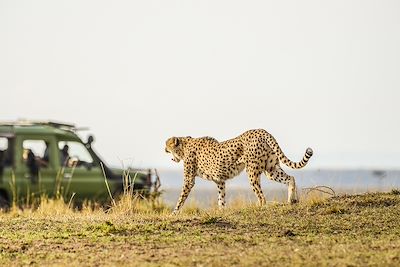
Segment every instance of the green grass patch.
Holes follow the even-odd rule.
[[[151,209],[147,203],[144,208],[136,203],[127,209],[122,208],[108,213],[101,210],[67,211],[53,212],[54,205],[47,209],[40,209],[33,211],[14,211],[0,214],[0,266],[82,265],[94,266],[109,265],[148,266],[354,266],[400,266],[400,195],[394,190],[389,193],[380,193],[342,196],[325,199],[306,200],[294,205],[277,203],[259,207],[243,203],[221,211],[214,209],[203,210],[192,206],[176,216],[171,216],[169,211],[164,205]]]

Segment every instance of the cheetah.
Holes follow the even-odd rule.
[[[225,184],[226,180],[233,178],[246,169],[251,186],[258,199],[259,204],[262,205],[266,203],[265,197],[260,186],[260,177],[263,172],[270,179],[284,184],[288,186],[288,202],[293,203],[297,202],[295,178],[285,173],[280,166],[280,162],[294,169],[298,169],[305,166],[313,154],[312,148],[307,148],[303,159],[299,162],[293,162],[286,157],[273,136],[263,129],[256,129],[247,131],[235,138],[226,141],[220,142],[211,137],[191,138],[193,137],[172,137],[167,140],[165,150],[168,153],[172,154],[172,160],[178,163],[183,159],[184,165],[184,183],[180,196],[173,212],[175,215],[180,210],[189,194],[195,183],[195,177],[200,177],[215,182],[218,188],[218,207],[222,209],[225,205]]]

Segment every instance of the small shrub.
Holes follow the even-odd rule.
[[[400,195],[400,189],[392,189],[391,193],[395,195]]]
[[[208,216],[200,223],[204,225],[210,224],[214,224],[220,221],[222,219],[219,217],[212,216]]]
[[[328,214],[342,214],[346,212],[346,211],[347,210],[342,207],[340,207],[336,205],[333,205],[328,207],[324,210],[325,212],[323,213]]]

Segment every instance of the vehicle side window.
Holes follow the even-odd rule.
[[[46,168],[49,166],[50,157],[49,152],[49,143],[43,140],[24,140],[23,143],[23,160],[24,160],[26,164],[31,165],[35,164],[39,167]]]
[[[74,141],[58,141],[58,147],[60,151],[60,162],[62,166],[73,167],[73,166],[80,167],[85,167],[90,168],[93,164],[93,159],[86,147],[82,143]]]
[[[4,137],[0,137],[0,151],[6,151],[8,148],[8,139]]]

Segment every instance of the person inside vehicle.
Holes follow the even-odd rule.
[[[60,156],[62,166],[66,167],[68,165],[68,161],[70,157],[69,156],[69,147],[68,145],[64,145],[64,146],[61,151],[61,158]]]
[[[37,162],[37,160],[32,150],[28,148],[27,152],[27,156],[26,163],[31,175],[32,182],[36,182],[39,172],[39,166]]]
[[[49,165],[49,149],[50,145],[49,142],[45,141],[46,148],[45,148],[43,157],[42,158],[38,157],[37,160],[40,167],[45,167],[46,169]]]

